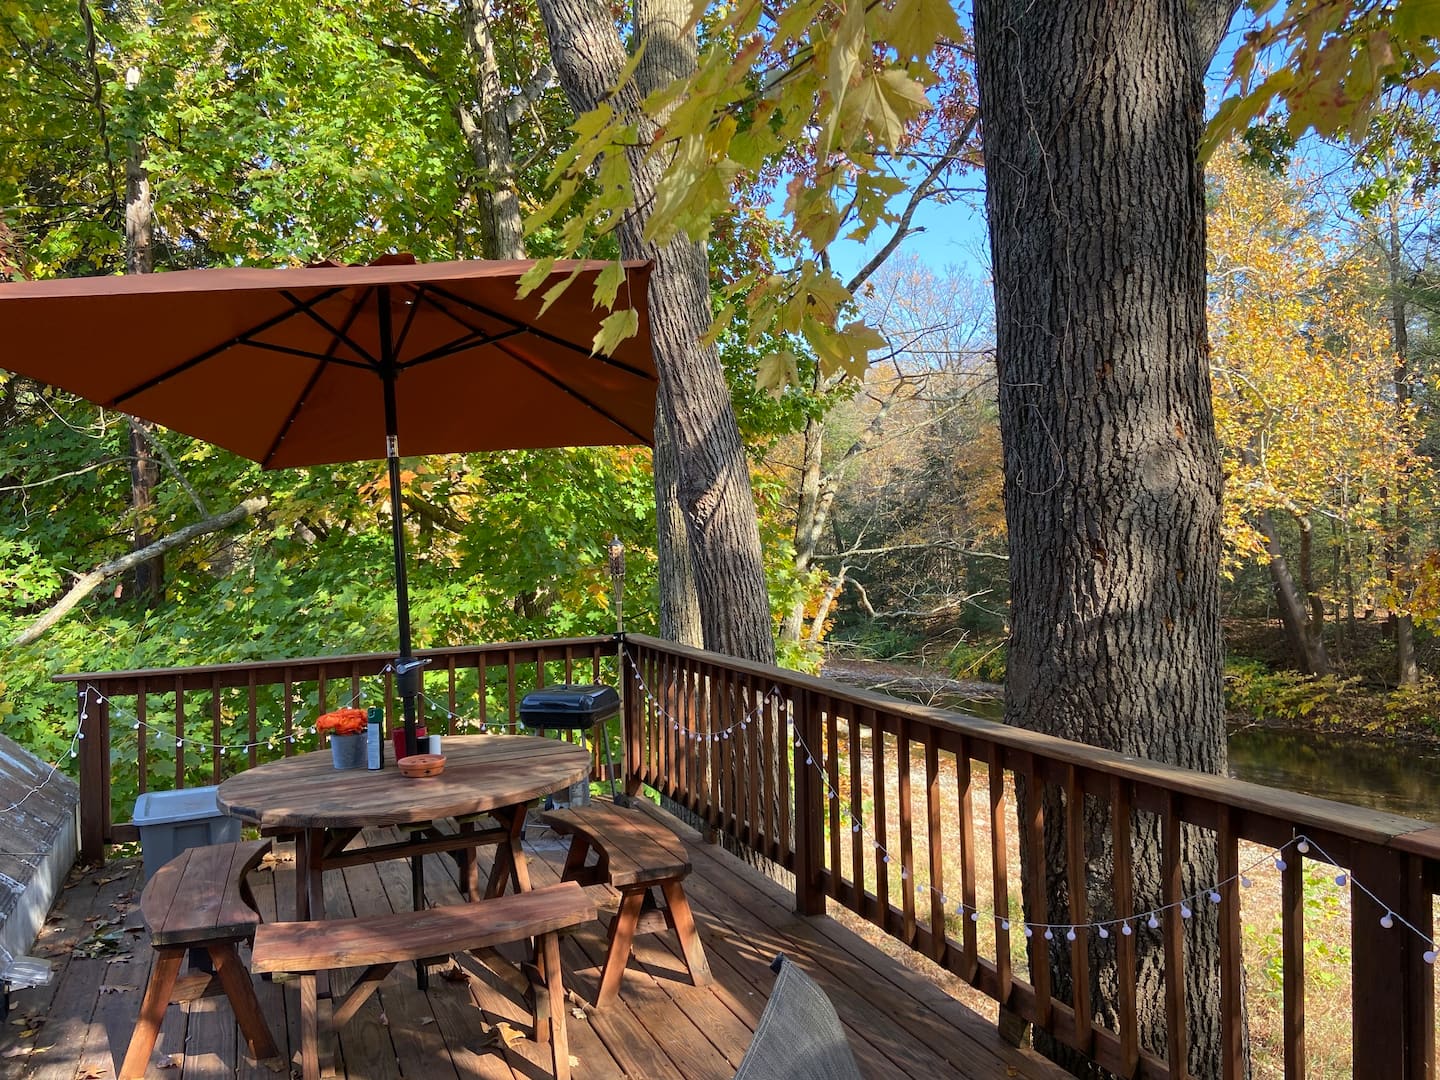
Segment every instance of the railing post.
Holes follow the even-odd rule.
[[[96,688],[86,683],[77,687],[77,711],[79,739],[79,796],[80,831],[78,861],[83,865],[103,865],[105,858],[105,844],[110,822],[109,745],[110,730],[107,699],[99,696]]]
[[[638,681],[633,674],[634,658],[625,643],[623,635],[617,635],[619,646],[619,679],[622,704],[622,716],[624,788],[626,798],[633,798],[641,792],[642,728],[643,705],[642,695],[636,691]]]
[[[1427,933],[1432,925],[1432,897],[1425,886],[1415,887],[1423,871],[1424,861],[1394,850],[1357,845],[1353,875],[1367,887],[1352,886],[1352,955],[1354,1078],[1427,1078],[1431,1077],[1434,1051],[1433,970],[1422,959],[1424,944],[1404,926],[1403,920]],[[1388,914],[1391,927],[1381,924]]]
[[[812,756],[821,754],[823,733],[819,703],[816,694],[808,691],[798,696],[798,711],[794,718],[795,729],[802,745],[793,747],[794,767],[794,822],[796,842],[795,875],[796,913],[809,916],[825,914],[825,895],[819,884],[823,861],[823,820],[824,800],[817,773],[818,763]],[[807,757],[812,757],[812,763],[806,764]]]

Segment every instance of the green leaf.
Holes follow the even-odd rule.
[[[597,277],[594,288],[593,298],[597,306],[602,306],[608,309],[612,308],[620,285],[624,280],[624,268],[622,262],[618,259],[607,264]]]
[[[940,39],[961,40],[962,33],[950,0],[897,0],[893,9],[884,20],[884,37],[902,58],[913,57],[921,60],[930,53]]]
[[[1440,38],[1440,0],[1399,0],[1392,19],[1392,23],[1395,34],[1405,47],[1423,37]]]
[[[639,331],[639,311],[631,307],[612,313],[604,319],[593,340],[592,353],[603,353],[609,356],[621,342],[633,336]]]
[[[896,148],[902,140],[906,123],[931,107],[922,86],[899,69],[888,69],[883,72],[865,75],[846,100],[844,110],[853,122],[843,125],[849,138],[859,134],[858,127],[868,132],[876,144]]]
[[[521,276],[518,283],[517,297],[522,299],[526,297],[550,276],[556,260],[552,257],[537,259],[534,265]]]
[[[767,354],[757,365],[756,383],[757,389],[768,392],[772,397],[779,398],[787,386],[799,384],[797,360],[787,349]]]

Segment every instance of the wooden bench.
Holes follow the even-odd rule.
[[[562,878],[584,884],[608,883],[622,894],[619,910],[609,927],[609,947],[595,1007],[604,1008],[614,1001],[637,934],[675,930],[694,985],[709,985],[713,980],[681,881],[692,870],[683,843],[672,832],[640,811],[620,809],[608,802],[597,801],[584,808],[546,811],[540,817],[556,831],[572,838]],[[657,903],[651,889],[658,886],[664,898],[663,908]],[[590,850],[595,850],[598,862],[586,866]]]
[[[164,1015],[173,995],[182,960],[190,947],[206,947],[214,968],[214,973],[229,1000],[252,1055],[258,1059],[275,1057],[279,1053],[263,1017],[249,975],[239,957],[237,944],[252,939],[261,922],[245,877],[271,848],[269,839],[189,848],[159,869],[143,889],[140,908],[148,927],[155,956],[137,1022],[119,1076],[120,1080],[137,1080],[145,1075]]]
[[[555,1080],[568,1080],[570,1074],[558,932],[596,918],[596,907],[576,883],[563,884],[471,903],[359,918],[264,924],[256,931],[251,966],[258,972],[287,972],[300,974],[302,1071],[305,1080],[317,1080],[321,1073],[321,1005],[324,1001],[325,1072],[330,1066],[333,1033],[348,1022],[398,963],[464,951],[476,951],[533,937],[546,999],[536,987],[534,1037],[541,1042],[550,1039]],[[322,1000],[316,974],[340,968],[366,968],[340,1005],[333,1008],[328,993]]]

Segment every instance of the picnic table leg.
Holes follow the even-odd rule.
[[[497,847],[495,859],[485,894],[486,899],[502,895],[507,880],[513,881],[516,892],[530,891],[532,887],[522,845],[529,804],[522,805],[497,809],[491,813],[507,831],[507,837]]]
[[[151,974],[145,992],[139,1015],[125,1058],[118,1075],[123,1080],[131,1078],[143,1078],[149,1067],[149,1059],[154,1047],[184,955],[184,950],[180,948],[156,950]]]

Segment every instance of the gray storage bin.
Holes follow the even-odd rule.
[[[158,869],[187,849],[204,845],[236,842],[241,839],[241,820],[220,810],[216,801],[216,785],[143,793],[136,800],[133,819],[140,832],[145,880],[149,880]]]

